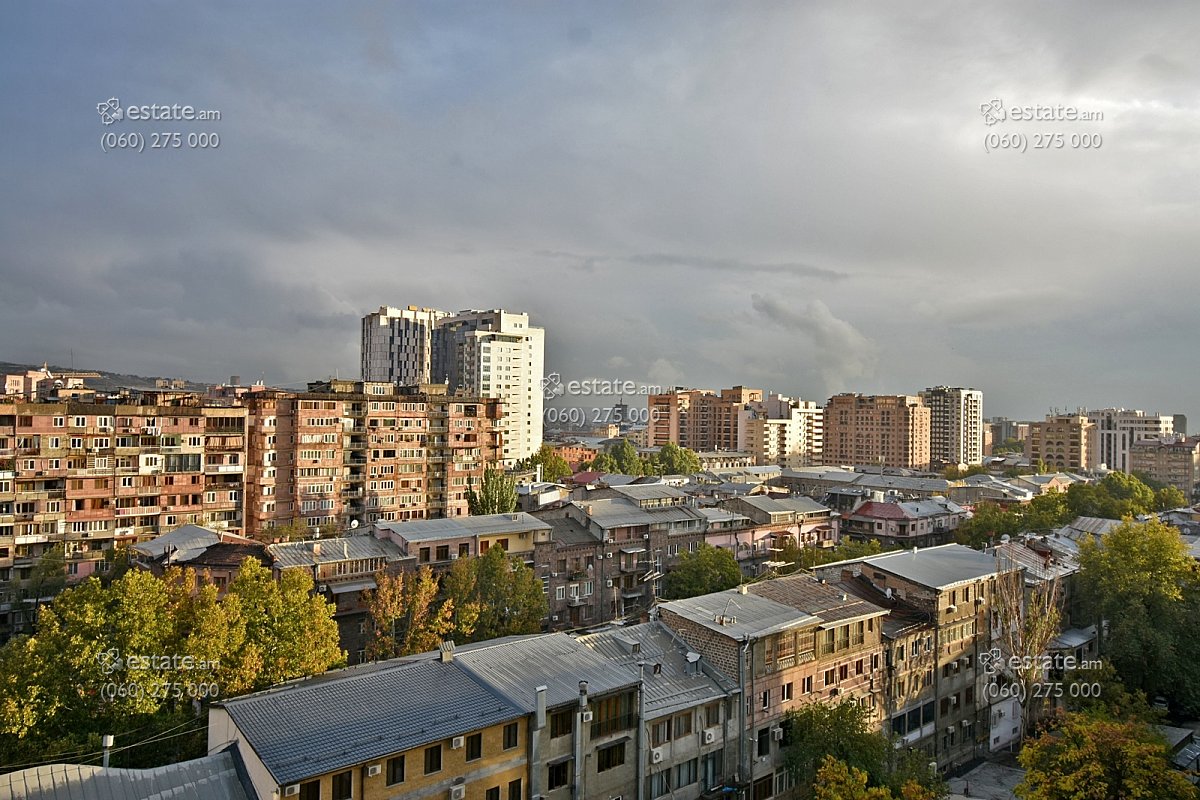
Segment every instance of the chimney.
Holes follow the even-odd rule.
[[[546,695],[548,687],[544,685],[535,687],[536,700],[535,705],[536,714],[535,721],[535,729],[540,730],[544,728],[546,724],[547,708]]]
[[[320,542],[318,541],[311,542],[311,547],[312,553],[314,557],[318,557],[320,554]]]
[[[748,595],[748,586],[745,584],[741,584],[738,588],[739,593],[743,595]]]
[[[579,702],[579,706],[582,710],[587,707],[588,695],[588,683],[585,679],[578,682],[580,695]]]
[[[453,661],[455,646],[453,640],[443,640],[440,645],[440,651],[439,660],[443,663],[449,663]]]
[[[343,558],[348,560],[348,543],[343,539]]]

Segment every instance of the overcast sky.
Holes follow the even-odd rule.
[[[526,310],[546,329],[547,367],[569,378],[594,377],[717,388],[742,383],[822,401],[839,390],[900,394],[943,383],[984,389],[986,413],[1031,418],[1056,407],[1118,405],[1200,416],[1200,135],[1200,7],[1193,3],[992,3],[646,3],[621,3],[139,4],[4,3],[0,11],[0,130],[0,360],[67,363],[115,371],[219,381],[233,374],[278,385],[358,372],[359,317],[383,304]],[[126,106],[177,103],[221,111],[219,122],[102,122],[95,106],[113,96]],[[996,98],[1006,107],[1063,104],[1103,114],[1103,121],[985,122],[979,106]],[[215,132],[219,147],[151,150],[153,132]],[[103,133],[144,134],[146,152],[102,152]],[[1025,133],[1028,152],[985,152],[988,133]],[[1062,149],[1035,150],[1035,135],[1063,134]],[[1100,148],[1071,147],[1080,134],[1103,137]]]

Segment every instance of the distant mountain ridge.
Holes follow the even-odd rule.
[[[178,380],[178,378],[151,377],[110,372],[82,367],[69,367],[51,364],[49,368],[51,372],[97,372],[101,377],[97,379],[87,379],[85,382],[88,387],[103,391],[114,391],[122,387],[141,388],[154,388],[157,380]],[[0,375],[4,374],[23,373],[30,370],[41,370],[42,364],[22,364],[0,361]],[[184,379],[185,384],[184,389],[190,391],[205,391],[211,384],[192,381]]]

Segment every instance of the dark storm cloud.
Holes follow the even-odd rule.
[[[1188,3],[1157,3],[1154,14],[1118,3],[1011,4],[883,3],[854,7],[811,4],[315,3],[308,4],[102,7],[18,4],[5,8],[0,41],[6,159],[0,165],[0,360],[60,360],[70,348],[93,367],[221,380],[233,372],[287,383],[357,370],[358,316],[383,304],[521,308],[547,328],[547,365],[575,378],[597,375],[668,385],[756,384],[817,399],[839,389],[909,393],[933,382],[984,388],[990,413],[1038,415],[1051,405],[1117,403],[1186,412],[1200,381],[1185,364],[1198,344],[1187,298],[1199,294],[1200,60],[1193,37],[1200,10]],[[220,148],[206,152],[100,153],[96,102],[113,95],[128,102],[176,102],[220,110]],[[985,154],[979,103],[999,97],[1007,104],[1064,103],[1104,112],[1103,122],[1023,126],[1023,132],[1100,132],[1101,149]]]

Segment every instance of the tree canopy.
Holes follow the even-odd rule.
[[[147,736],[156,731],[190,726],[187,736],[151,747],[118,752],[114,766],[145,766],[204,754],[203,719],[197,720],[191,703],[241,694],[293,678],[319,673],[344,661],[331,605],[312,591],[312,578],[303,570],[288,570],[277,582],[257,560],[248,558],[222,598],[214,585],[200,583],[194,572],[171,568],[162,579],[136,569],[107,585],[92,577],[62,592],[42,612],[35,636],[14,638],[0,649],[0,762],[42,761],[60,755],[95,751],[102,734]]]
[[[472,516],[493,514],[510,513],[516,510],[518,500],[514,478],[498,467],[487,467],[484,473],[478,493],[472,488],[468,486],[467,497],[469,511]]]
[[[542,480],[550,482],[560,482],[571,476],[572,472],[570,466],[565,459],[548,444],[543,443],[535,454],[531,457],[517,461],[517,468],[523,470],[529,470],[540,466],[542,470]]]
[[[666,574],[664,590],[664,599],[681,599],[732,588],[741,582],[741,570],[732,552],[701,542],[696,551],[683,553],[680,557],[680,564]]]
[[[622,439],[610,444],[588,465],[590,469],[602,472],[623,474],[637,476],[652,475],[691,474],[699,472],[701,467],[698,455],[693,451],[673,443],[664,444],[658,452],[644,458],[638,452],[636,447],[628,439]]]
[[[1019,756],[1019,763],[1028,771],[1015,793],[1023,800],[1126,800],[1131,797],[1146,800],[1196,800],[1200,794],[1181,772],[1174,770],[1169,762],[1167,746],[1150,727],[1142,723],[1105,720],[1078,714],[1069,714],[1054,731],[1026,744]]]
[[[1193,622],[1200,610],[1200,588],[1196,565],[1177,530],[1155,519],[1140,523],[1127,520],[1103,536],[1099,544],[1085,539],[1080,546],[1079,596],[1085,610],[1095,620],[1107,620],[1107,635],[1101,639],[1101,653],[1109,658],[1126,686],[1152,696],[1163,694],[1189,713],[1200,713],[1200,697],[1195,687],[1200,677],[1200,639]]]

